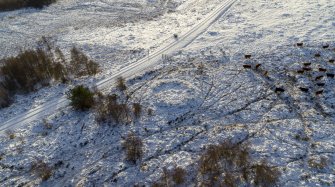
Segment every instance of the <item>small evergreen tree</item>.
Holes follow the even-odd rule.
[[[84,85],[80,85],[78,86],[77,86],[71,90],[68,96],[68,98],[70,101],[71,106],[75,108],[77,110],[86,110],[90,108],[94,105],[94,93],[90,91],[87,87],[82,86]]]

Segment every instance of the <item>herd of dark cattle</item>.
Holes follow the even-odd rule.
[[[319,72],[319,73],[314,79],[314,81],[316,81],[315,85],[319,88],[316,92],[315,90],[315,95],[322,95],[324,91],[323,88],[325,85],[325,83],[320,81],[325,77],[332,79],[335,77],[334,73],[326,68],[322,67],[318,67],[317,69],[314,69],[314,72]],[[313,71],[313,68],[311,67],[312,63],[310,62],[304,62],[301,67],[296,72],[296,73],[301,74],[308,73]],[[262,66],[259,63],[255,65],[247,64],[243,64],[243,68],[248,69],[253,69],[258,70]],[[285,92],[285,89],[281,87],[275,87],[274,90],[277,93],[281,93]],[[300,91],[305,92],[307,92],[306,93],[310,91],[310,89],[306,87],[299,87]],[[321,46],[324,49],[329,49],[330,45],[329,44],[325,44]],[[320,58],[322,54],[318,53],[314,53],[314,58]],[[245,54],[244,57],[246,59],[251,59],[252,55],[250,54]],[[301,47],[301,48],[305,45],[301,42],[296,44],[297,47]],[[327,60],[329,63],[334,64],[334,59],[332,58]],[[264,71],[263,74],[266,77],[268,77],[268,71]],[[335,47],[333,50],[334,50],[335,53]]]

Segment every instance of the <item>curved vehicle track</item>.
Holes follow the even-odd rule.
[[[97,89],[103,89],[107,86],[113,83],[117,78],[121,76],[126,78],[145,70],[152,66],[156,64],[160,61],[162,55],[168,55],[185,47],[189,44],[205,31],[210,25],[227,12],[230,8],[237,0],[226,0],[223,2],[203,19],[187,32],[181,35],[178,39],[173,42],[163,46],[159,48],[148,56],[145,57],[130,65],[123,68],[118,72],[111,76],[103,80],[96,83]],[[54,99],[19,115],[11,119],[9,119],[0,125],[0,134],[7,130],[17,128],[33,121],[44,117],[55,112],[56,111],[69,105],[69,102],[65,94],[62,97]]]

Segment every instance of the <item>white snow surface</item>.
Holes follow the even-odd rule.
[[[0,136],[0,186],[18,186],[22,185],[43,186],[116,186],[149,185],[158,180],[164,167],[179,166],[191,173],[195,173],[197,161],[207,146],[229,139],[248,143],[256,160],[267,159],[271,165],[279,168],[282,172],[278,186],[335,186],[335,99],[335,79],[317,69],[321,67],[326,68],[329,75],[335,73],[335,65],[327,60],[335,58],[335,1],[329,0],[273,0],[239,0],[233,7],[204,33],[182,50],[163,60],[150,71],[140,73],[127,80],[128,93],[133,93],[129,102],[140,102],[144,109],[142,117],[127,124],[109,126],[95,122],[94,111],[76,112],[68,106],[43,119],[38,120],[14,130],[15,138]],[[158,4],[166,1],[114,1],[110,0],[88,1],[70,0],[60,2],[40,11],[32,10],[23,10],[1,13],[0,32],[0,56],[5,57],[16,53],[19,46],[30,47],[43,35],[54,38],[55,44],[64,49],[77,45],[103,66],[103,72],[95,78],[83,78],[73,84],[85,83],[89,85],[117,71],[145,55],[141,53],[129,58],[128,51],[132,49],[153,50],[170,40],[173,34],[186,31],[221,1],[207,0],[169,1],[176,7],[162,13]],[[0,122],[61,95],[71,86],[65,85],[55,85],[28,95],[19,95],[11,107],[0,110]],[[121,145],[124,137],[132,131],[142,138],[144,145],[144,157],[135,164],[127,162]],[[30,172],[31,163],[39,158],[50,165],[57,165],[51,178],[43,182]],[[310,160],[326,158],[328,164],[322,169],[314,168],[308,164]],[[119,11],[130,13],[130,21],[113,20],[111,15],[124,16]],[[311,62],[312,72],[297,73],[303,66],[303,62]],[[196,178],[190,175],[184,185],[194,187]],[[285,88],[285,93],[274,93],[275,86]],[[246,63],[252,65],[253,69],[245,69],[241,66]],[[198,66],[204,65],[204,74],[199,74]],[[304,42],[304,48],[293,46],[300,41]],[[103,92],[118,93],[114,87]],[[250,60],[244,59],[244,54],[253,54]],[[309,88],[308,93],[301,92],[300,87]],[[150,19],[151,12],[157,12],[157,16]],[[261,67],[256,70],[253,65],[260,63]],[[137,18],[138,14],[148,15],[144,18]],[[152,116],[146,112],[149,108],[153,110]],[[321,47],[326,44],[331,45],[326,50]],[[324,91],[322,95],[314,94],[320,90]],[[324,76],[319,80],[314,80],[319,75]],[[317,53],[321,54],[319,58],[313,57]],[[326,83],[318,87],[317,83]]]
[[[187,32],[181,34],[181,36],[176,38],[174,37],[172,42],[163,45],[158,48],[153,52],[149,54],[149,51],[146,58],[145,56],[139,60],[130,64],[126,65],[112,75],[108,75],[108,77],[103,77],[98,81],[94,81],[90,86],[103,90],[109,87],[117,78],[121,76],[126,78],[142,71],[149,68],[157,63],[163,56],[167,57],[173,53],[181,49],[186,46],[199,36],[202,33],[216,20],[223,14],[226,13],[235,1],[236,0],[229,0],[223,2],[217,7],[211,11],[208,15],[195,25]],[[62,97],[54,97],[53,99],[38,106],[30,109],[6,121],[4,121],[2,127],[1,125],[0,133],[7,130],[19,127],[36,119],[42,118],[46,115],[50,114],[68,105],[68,102],[64,93]],[[133,57],[135,51],[135,57],[139,50],[130,50],[131,57]],[[89,80],[88,82],[93,82]]]

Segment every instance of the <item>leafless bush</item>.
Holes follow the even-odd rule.
[[[153,109],[149,108],[147,111],[148,115],[151,116],[153,115]]]
[[[226,173],[223,180],[222,186],[225,187],[237,187],[238,185],[237,186],[238,182],[237,184],[238,179],[237,178],[234,174],[230,173]]]
[[[220,172],[222,169],[225,170],[230,170],[236,168],[240,169],[244,167],[245,166],[249,165],[250,158],[249,155],[249,150],[245,147],[243,147],[239,145],[234,144],[229,141],[225,141],[227,142],[224,142],[219,145],[211,145],[207,150],[202,156],[200,160],[200,168],[199,168],[201,173],[211,173],[215,174]],[[221,163],[223,162],[224,164]]]
[[[36,161],[32,163],[31,170],[32,173],[40,178],[44,181],[48,180],[52,175],[53,173],[53,168],[49,166],[42,160],[36,160]]]
[[[111,123],[113,122],[117,124],[122,123],[127,123],[129,119],[130,115],[130,110],[127,104],[121,103],[118,102],[118,97],[115,95],[110,95],[106,97],[101,97],[99,98],[95,108],[96,108],[96,118],[98,122],[104,122]]]
[[[59,73],[58,68],[60,67],[54,68],[57,66],[53,62],[52,58],[44,51],[40,49],[35,50],[28,50],[23,52],[17,56],[6,59],[5,60],[4,64],[1,68],[1,75],[4,80],[4,85],[7,90],[15,92],[16,91],[20,91],[29,92],[34,90],[39,86],[48,85],[50,81],[54,76],[55,72],[57,74]]]
[[[203,185],[216,186],[238,186],[244,184],[260,186],[274,186],[277,182],[281,173],[273,167],[269,167],[265,160],[259,164],[253,164],[249,154],[249,150],[246,146],[242,146],[239,144],[235,144],[229,141],[227,141],[217,145],[211,145],[203,155],[201,156],[199,166],[199,172],[203,179],[201,182]]]
[[[48,130],[52,129],[52,125],[45,119],[43,119],[43,124],[44,128]]]
[[[254,184],[257,186],[267,187],[268,186],[274,186],[277,182],[279,178],[280,174],[280,172],[276,169],[268,166],[267,162],[265,161],[261,162],[263,163],[257,164],[252,167],[254,175]]]
[[[123,77],[118,77],[120,78],[117,78],[116,84],[117,88],[121,91],[125,91],[127,88],[125,84],[125,81]]]
[[[12,99],[11,99],[9,94],[7,90],[0,84],[0,108],[8,107],[12,102]]]
[[[90,75],[94,75],[98,73],[99,69],[99,67],[97,63],[91,60],[89,60],[87,56],[81,51],[75,47],[74,46],[71,50],[71,55],[70,68],[75,75],[77,76]]]
[[[41,49],[35,50],[28,50],[21,53],[15,57],[11,57],[3,60],[3,66],[0,67],[0,107],[5,107],[9,106],[12,100],[10,96],[15,94],[17,92],[25,92],[25,93],[33,91],[43,86],[49,85],[52,80],[56,80],[56,81],[65,79],[66,73],[64,65],[60,63],[54,59],[52,54]]]
[[[186,172],[183,168],[179,167],[174,167],[173,169],[169,170],[168,169],[164,167],[163,169],[163,173],[160,179],[152,184],[152,187],[158,186],[162,187],[166,187],[180,185],[184,183],[185,182]]]
[[[177,167],[173,169],[171,173],[172,180],[178,185],[184,183],[186,175],[186,171],[182,168],[181,167]]]
[[[197,71],[196,71],[198,75],[203,75],[205,71],[205,68],[203,63],[199,64],[197,67]]]
[[[326,168],[328,164],[328,159],[325,157],[321,157],[319,160],[319,162],[317,159],[313,158],[309,159],[308,162],[309,167],[321,170],[322,169]]]
[[[140,137],[139,137],[132,133],[131,133],[129,134],[128,134],[123,144],[123,146],[126,152],[126,160],[130,161],[134,163],[139,159],[142,158],[143,154],[143,143]]]
[[[7,11],[19,9],[29,7],[38,8],[42,8],[56,2],[58,0],[0,0],[0,11]]]
[[[5,133],[8,137],[9,139],[13,139],[17,136],[15,136],[15,132],[11,130],[6,130]]]
[[[98,71],[98,64],[89,59],[80,51],[75,48],[73,48],[71,52],[72,56],[71,63],[67,63],[63,54],[59,48],[53,49],[53,45],[49,43],[47,39],[43,36],[41,43],[42,47],[35,50],[27,50],[14,57],[3,59],[3,64],[0,68],[0,107],[5,107],[10,105],[11,99],[10,95],[13,95],[18,92],[23,92],[25,93],[37,90],[41,87],[49,85],[53,81],[60,81],[64,83],[68,80],[68,76],[72,74],[79,76],[86,75],[95,75]]]
[[[136,119],[140,118],[142,111],[142,107],[140,103],[133,103],[133,111],[135,118],[138,118]]]

